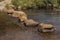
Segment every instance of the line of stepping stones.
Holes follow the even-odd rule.
[[[15,11],[13,8],[13,4],[12,6],[11,4],[9,9],[6,10],[8,11],[5,10],[8,14],[9,15],[13,17],[15,17],[19,19],[19,22],[23,22],[21,23],[26,27],[38,27],[38,30],[44,32],[52,32],[56,30],[56,29],[52,24],[48,23],[41,23],[37,22],[32,19],[28,19],[26,14],[24,13],[26,12],[24,12],[20,10],[21,11]]]

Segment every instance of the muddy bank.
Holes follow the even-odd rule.
[[[0,12],[0,32],[1,34],[5,34],[6,31],[10,30],[10,29],[16,29],[16,30],[19,30],[23,28],[20,28],[16,23],[13,23],[13,21],[10,19],[10,17],[5,13]],[[17,28],[18,28],[18,29]],[[19,28],[20,28],[20,29]]]

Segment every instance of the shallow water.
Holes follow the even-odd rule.
[[[56,27],[56,32],[53,33],[41,33],[41,32],[34,31],[35,30],[34,28],[28,28],[28,30],[23,31],[19,30],[19,28],[10,28],[10,29],[7,29],[8,31],[6,31],[5,33],[0,36],[0,40],[60,40],[60,15],[57,14],[51,14],[55,12],[46,12],[46,11],[44,11],[42,12],[42,11],[27,12],[28,18],[35,20],[35,21],[37,21],[37,22],[49,22],[49,23],[52,23],[54,25],[54,27]],[[16,20],[15,18],[14,20]],[[13,19],[12,19],[13,20]],[[15,21],[14,22],[15,22]]]
[[[56,32],[54,33],[40,33],[40,38],[41,36],[43,40],[60,40],[60,14],[58,12],[54,12],[50,11],[52,12],[42,11],[44,12],[39,11],[37,12],[35,11],[34,13],[28,14],[29,16],[29,18],[31,18],[38,22],[50,23],[53,24],[56,29]]]

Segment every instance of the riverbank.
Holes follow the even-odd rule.
[[[15,0],[12,0],[12,4],[17,8],[18,6],[22,6],[24,10],[25,9],[27,8],[32,9],[30,8],[34,9],[35,8],[40,9],[38,8],[43,9],[47,9],[51,8],[52,9],[56,8],[60,8],[60,4],[59,6],[60,2],[59,4],[60,1],[58,0],[51,0],[53,1],[47,0],[28,0],[30,1],[24,0],[17,0],[19,1]]]
[[[15,28],[15,31],[21,30],[25,28],[22,28],[22,25],[18,26],[20,25],[17,25],[17,22],[13,22],[14,20],[12,20],[16,18],[9,17],[7,14],[7,13],[0,12],[0,36],[5,34],[5,32],[10,31],[8,30],[13,29],[12,32]],[[15,21],[16,21],[17,20],[15,20]]]

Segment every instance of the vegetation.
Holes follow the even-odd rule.
[[[12,4],[16,6],[14,7],[18,7],[19,5],[23,7],[23,8],[30,7],[36,8],[41,7],[45,8],[50,6],[54,8],[59,8],[60,5],[58,4],[60,4],[59,1],[60,0],[28,0],[30,1],[26,0],[12,0]]]

